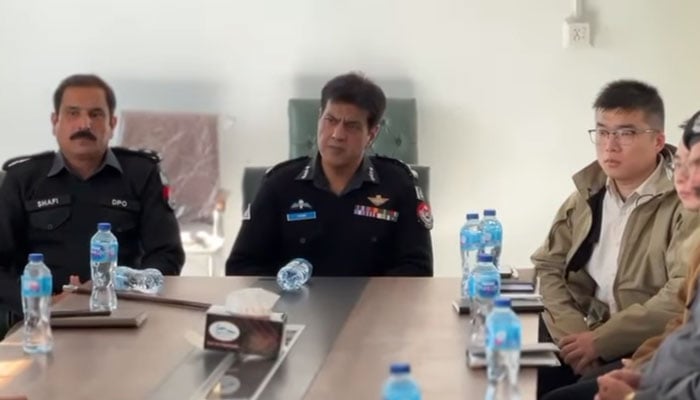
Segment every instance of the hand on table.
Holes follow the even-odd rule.
[[[61,301],[69,292],[63,291],[60,293],[52,296],[52,304],[55,304]],[[80,279],[79,276],[75,275],[71,275],[69,279],[69,285],[76,286],[76,287],[81,285]]]

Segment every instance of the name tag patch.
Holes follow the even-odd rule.
[[[57,196],[53,196],[45,198],[30,200],[25,202],[25,208],[29,211],[33,211],[42,209],[46,209],[55,207],[64,206],[71,204],[71,200],[70,196],[64,195]]]
[[[140,211],[140,203],[137,201],[129,198],[117,197],[105,197],[100,200],[100,204],[107,207],[126,210],[136,212]]]
[[[42,208],[59,204],[59,199],[56,197],[52,198],[43,200],[37,200],[37,204],[36,207],[38,208]]]
[[[293,222],[297,221],[310,220],[316,219],[316,212],[314,211],[307,211],[305,212],[296,212],[288,213],[286,216],[288,222]]]
[[[388,221],[395,222],[398,220],[399,214],[397,211],[361,205],[356,205],[354,209],[354,215],[362,216],[372,218]]]

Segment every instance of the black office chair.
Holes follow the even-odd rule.
[[[0,341],[5,336],[8,330],[18,322],[22,319],[17,315],[9,311],[4,305],[0,304]],[[5,176],[5,172],[0,169],[0,187],[1,187]]]
[[[4,307],[0,305],[0,339],[4,337],[9,328],[10,320],[10,315],[9,311],[4,308]],[[4,171],[0,170],[0,185],[1,187],[5,175]]]
[[[244,211],[254,199],[261,185],[265,175],[265,173],[269,167],[245,167],[242,182],[242,206]]]

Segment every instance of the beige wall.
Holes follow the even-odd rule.
[[[457,232],[468,209],[497,208],[505,226],[504,261],[521,265],[529,263],[529,254],[542,240],[556,207],[573,188],[568,176],[594,156],[585,132],[592,124],[591,101],[604,82],[630,76],[657,84],[667,103],[669,134],[673,143],[680,137],[675,125],[700,107],[699,3],[692,0],[601,0],[585,2],[595,25],[595,48],[587,50],[564,50],[561,46],[561,23],[570,12],[571,1],[559,0],[357,0],[346,2],[328,0],[184,1],[165,0],[102,2],[79,0],[0,0],[0,159],[54,147],[49,128],[50,96],[59,80],[72,72],[97,71],[116,86],[120,106],[214,111],[232,115],[237,122],[222,140],[224,184],[233,189],[227,222],[230,243],[238,227],[240,177],[244,165],[266,165],[287,155],[286,100],[293,96],[316,96],[326,78],[350,70],[362,70],[382,84],[390,96],[414,96],[419,100],[420,162],[432,167],[432,197],[436,223],[433,233],[437,274],[458,275]]]

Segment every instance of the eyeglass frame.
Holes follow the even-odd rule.
[[[596,145],[603,143],[602,141],[597,141],[598,130],[603,130],[608,132],[608,136],[605,136],[605,140],[610,140],[610,134],[613,134],[613,138],[616,142],[622,146],[626,146],[630,145],[639,134],[648,133],[657,133],[662,132],[658,129],[651,128],[639,130],[639,129],[632,127],[627,127],[623,128],[613,129],[597,128],[589,129],[588,131],[589,137],[592,143]],[[627,136],[631,139],[624,139],[629,141],[624,141],[621,139],[625,136],[620,136],[620,131],[632,131],[631,136]]]

